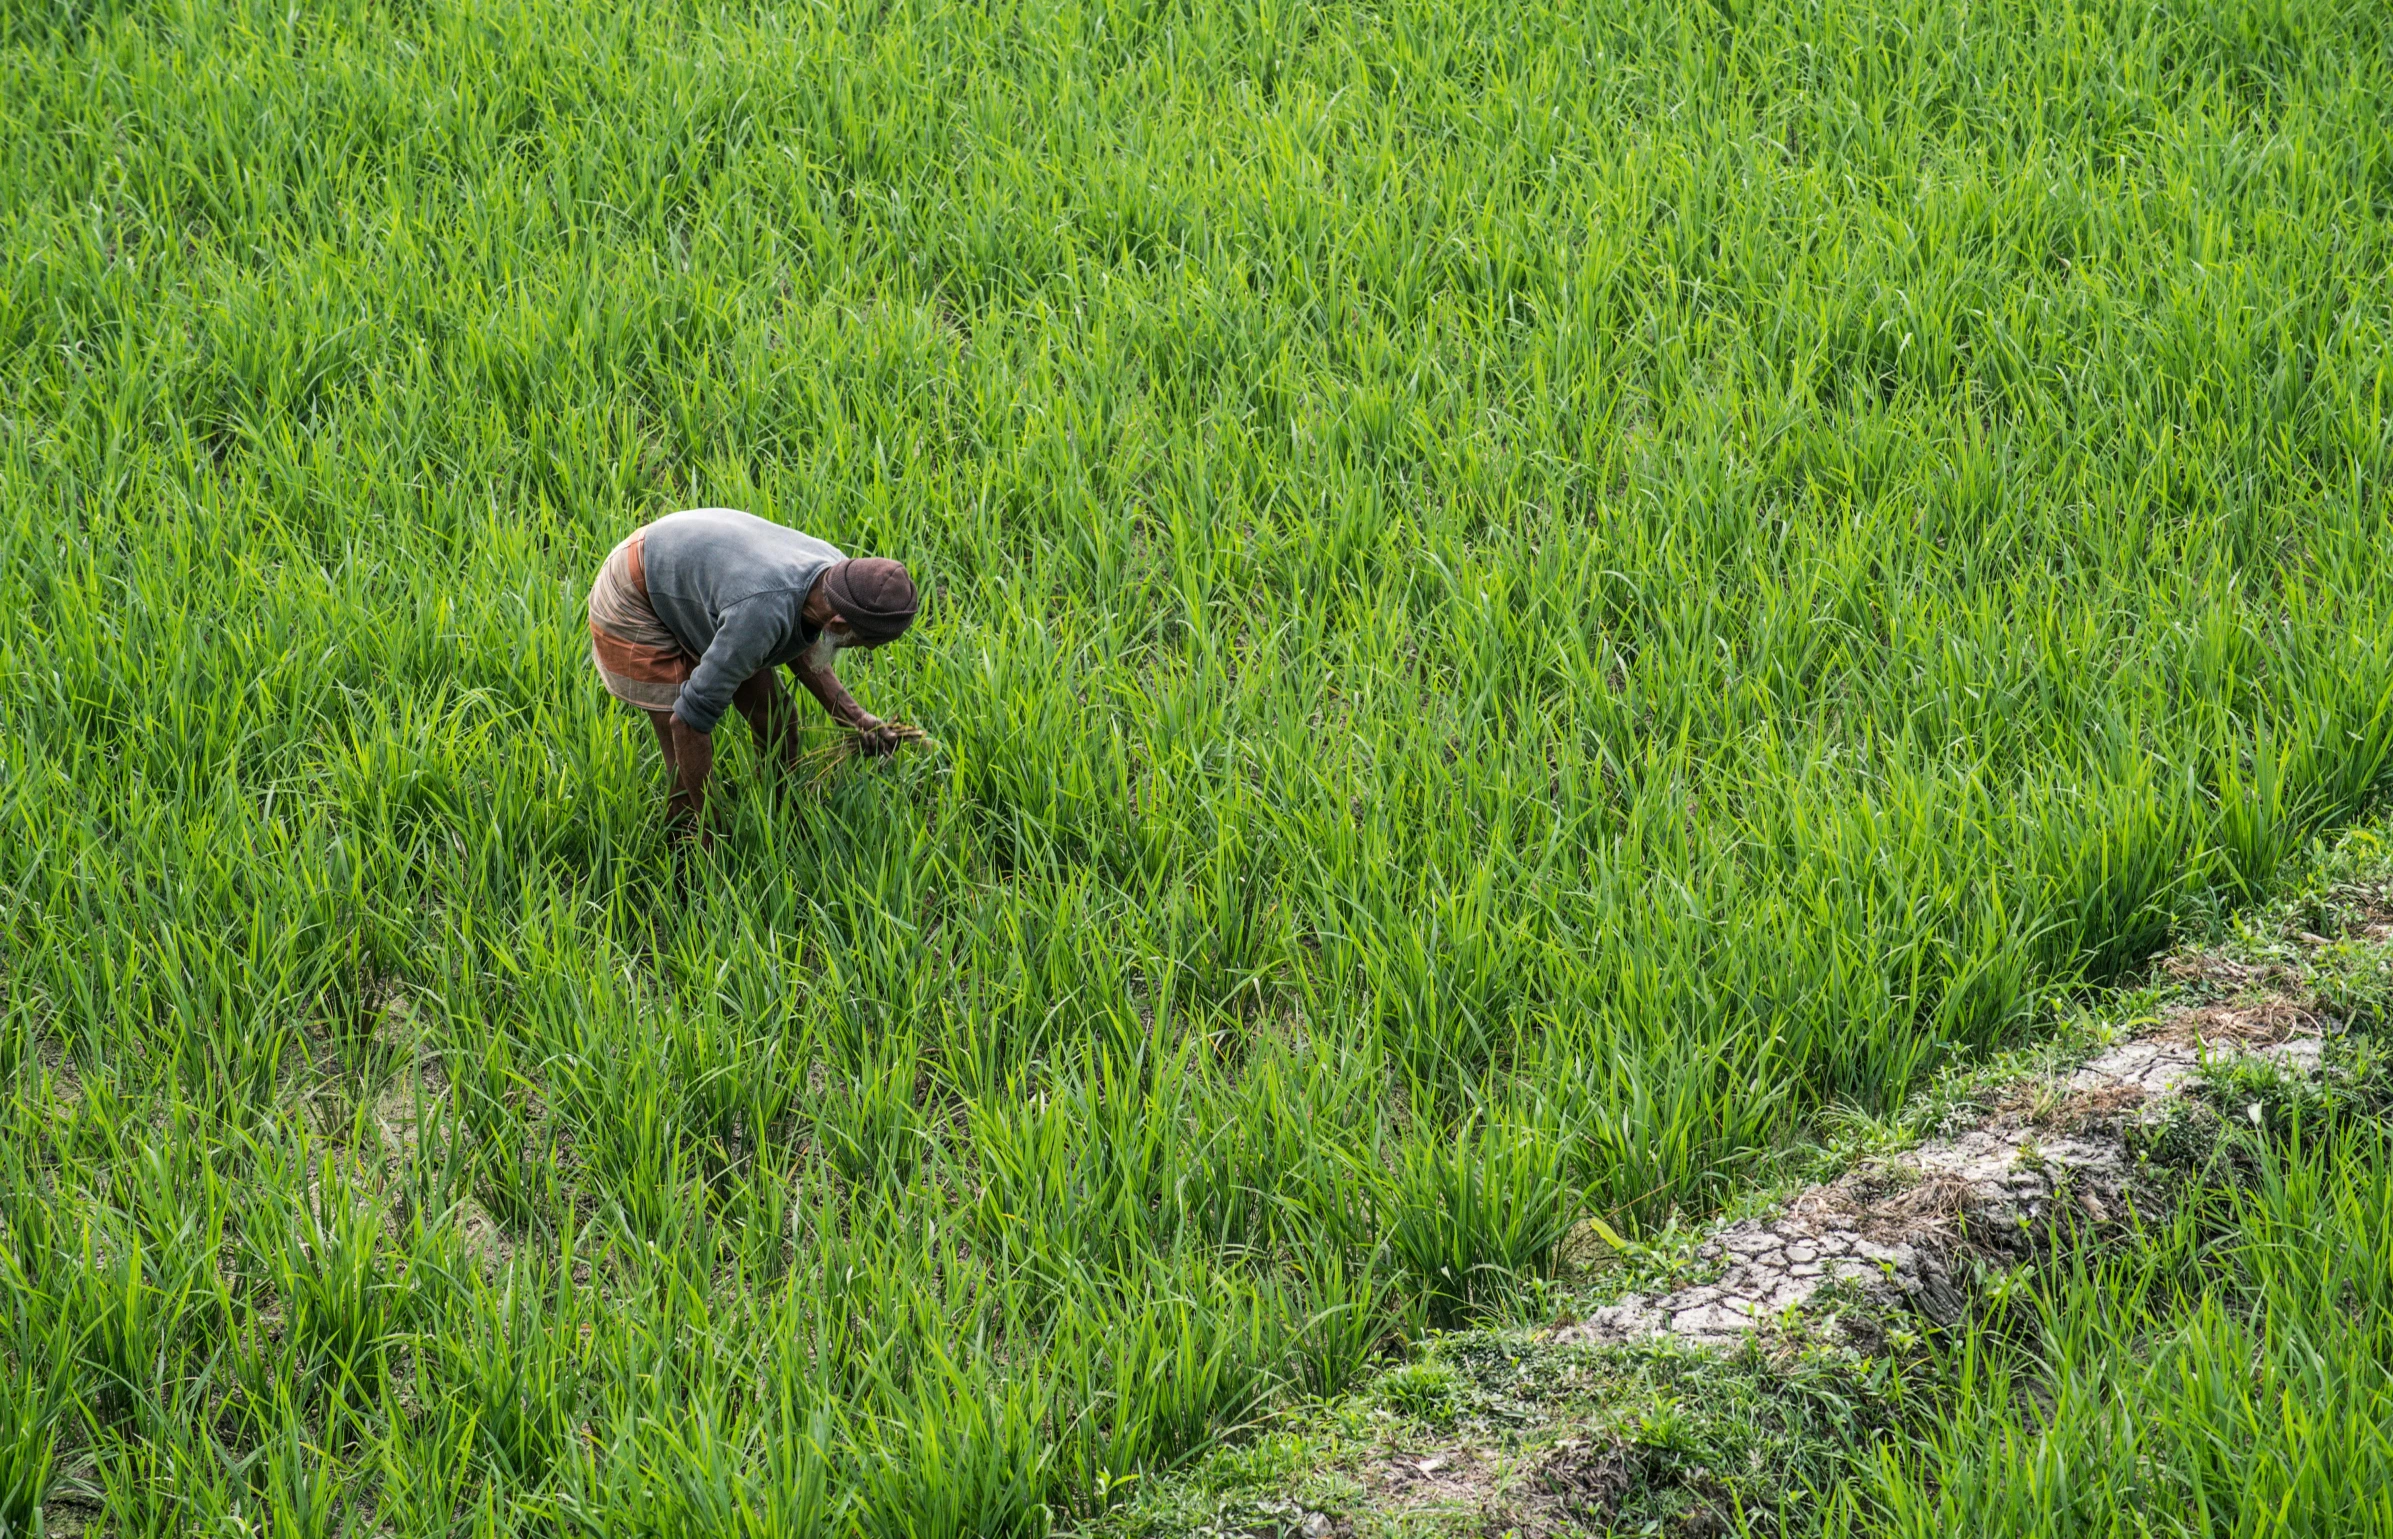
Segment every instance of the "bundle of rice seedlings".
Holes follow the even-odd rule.
[[[832,742],[811,750],[801,757],[797,768],[804,777],[805,788],[810,791],[820,789],[847,761],[864,756],[861,734],[842,731]],[[904,722],[887,722],[883,724],[899,745],[916,744],[934,748],[939,746],[938,741],[918,727]]]

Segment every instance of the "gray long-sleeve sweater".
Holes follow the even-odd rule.
[[[737,510],[701,509],[673,513],[648,525],[641,553],[650,604],[684,650],[701,660],[677,696],[673,714],[693,729],[710,733],[740,685],[757,672],[794,661],[817,637],[800,616],[806,597],[823,570],[846,557],[827,542]]]

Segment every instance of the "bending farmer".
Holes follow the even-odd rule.
[[[881,558],[849,559],[826,542],[739,511],[703,509],[670,514],[630,534],[608,556],[590,593],[588,611],[594,662],[609,693],[646,712],[674,782],[668,817],[686,833],[697,830],[713,756],[710,734],[728,707],[737,707],[764,746],[788,766],[800,753],[796,713],[774,672],[785,664],[832,718],[856,732],[865,751],[885,754],[897,741],[887,725],[858,706],[833,673],[833,656],[844,647],[872,648],[902,636],[917,613],[916,587],[901,562]]]

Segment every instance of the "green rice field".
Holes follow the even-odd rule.
[[[2392,771],[2393,12],[2362,0],[803,0],[0,1],[0,1535],[971,1536],[1069,1529],[1292,1396],[1333,1394],[1424,1330],[1531,1313],[1595,1216],[1626,1236],[1705,1216],[1825,1116],[1886,1111],[1944,1066],[2035,1038],[2074,997],[2131,976],[2190,914],[2250,898],[2291,850],[2367,810]],[[929,598],[911,637],[842,671],[867,709],[923,726],[938,746],[788,781],[727,724],[711,851],[673,843],[649,729],[592,675],[582,602],[605,551],[640,522],[688,506],[736,506],[914,566]],[[1941,1482],[1871,1497],[1889,1532],[1959,1533],[1924,1503],[2021,1412],[2007,1391],[1956,1409]],[[2295,1165],[2271,1208],[2368,1234],[2381,1157],[2345,1183]],[[2332,1294],[2263,1258],[2252,1296]],[[2082,1353],[2132,1377],[2133,1347],[2089,1336]]]

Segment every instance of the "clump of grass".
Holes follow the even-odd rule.
[[[916,1102],[917,1058],[908,1045],[883,1047],[874,1053],[874,1061],[857,1069],[842,1085],[822,1098],[817,1116],[817,1138],[836,1170],[851,1184],[879,1180],[902,1183],[912,1176],[925,1155],[927,1133]]]
[[[1451,1366],[1431,1359],[1406,1365],[1383,1374],[1374,1384],[1374,1393],[1382,1404],[1399,1416],[1440,1429],[1450,1426],[1462,1407],[1462,1381]]]
[[[1579,1216],[1578,1195],[1570,1183],[1571,1141],[1557,1126],[1480,1119],[1475,1112],[1444,1140],[1408,1142],[1388,1213],[1388,1241],[1430,1301],[1435,1322],[1450,1325],[1465,1317],[1473,1305],[1504,1296],[1526,1279],[1551,1272],[1561,1243]]]
[[[32,1334],[21,1306],[11,1322],[12,1360],[0,1366],[0,1533],[39,1535],[45,1500],[55,1477],[62,1422],[74,1406],[63,1343]]]

